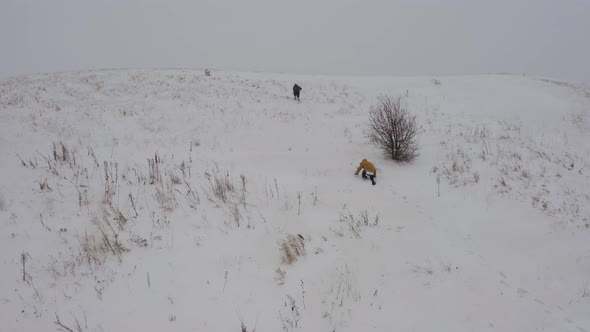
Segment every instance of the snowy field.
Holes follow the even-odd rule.
[[[500,75],[460,77],[336,77],[220,72],[205,76],[201,70],[125,70],[64,73],[13,78],[0,83],[0,331],[475,331],[590,331],[590,88],[531,77]],[[391,162],[366,138],[369,108],[381,94],[401,97],[420,125],[420,155],[411,165]],[[352,174],[363,157],[379,168],[376,187]],[[295,82],[303,87],[300,103],[293,100],[290,89]]]

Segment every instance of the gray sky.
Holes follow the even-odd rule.
[[[590,81],[590,0],[283,0],[0,0],[0,78],[30,73],[99,68],[144,67],[179,67],[248,70],[314,74],[367,74],[420,75],[467,74],[503,72],[550,76],[561,79]]]

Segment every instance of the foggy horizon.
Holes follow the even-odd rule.
[[[317,3],[311,0],[289,1],[272,0],[232,1],[174,1],[164,2],[152,0],[107,1],[84,3],[56,0],[52,2],[5,0],[0,3],[0,38],[3,50],[0,54],[0,78],[39,73],[83,70],[137,68],[182,68],[322,75],[436,76],[449,75],[469,75],[503,73],[547,77],[564,80],[590,82],[590,67],[586,63],[590,56],[590,46],[585,35],[590,29],[590,2],[571,0],[560,1],[534,0],[479,2],[464,0],[415,0],[375,1],[328,0]]]

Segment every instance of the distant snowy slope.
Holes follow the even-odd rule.
[[[254,331],[539,331],[590,331],[590,93],[586,87],[543,79],[504,75],[449,77],[419,77],[342,77],[223,72],[204,73],[190,70],[107,70],[17,77],[0,83],[0,263],[0,316],[2,331]],[[401,97],[420,125],[420,155],[411,165],[388,161],[366,138],[368,110],[381,93]],[[352,175],[363,157],[375,162],[378,170],[376,187]],[[294,82],[303,87],[300,102],[294,101],[290,92]]]

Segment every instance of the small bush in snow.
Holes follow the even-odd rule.
[[[209,182],[210,186],[210,192],[212,195],[208,198],[213,201],[217,200],[218,202],[223,203],[228,203],[236,192],[236,187],[233,182],[233,180],[228,173],[222,174],[217,168],[210,173],[205,174]]]
[[[283,239],[280,243],[280,250],[282,262],[289,265],[295,262],[298,256],[301,256],[305,254],[305,246],[304,239],[301,235],[296,235],[288,234],[286,239]]]
[[[157,153],[155,153],[154,158],[148,158],[149,172],[150,184],[154,184],[159,183],[161,182],[162,178],[160,170],[160,166],[162,162],[161,159]]]
[[[110,255],[116,256],[120,263],[122,260],[121,255],[125,252],[129,251],[122,243],[120,235],[124,230],[124,227],[127,222],[127,218],[117,209],[116,215],[112,215],[110,211],[103,209],[101,215],[94,215],[91,221],[95,228],[94,232],[88,233],[78,237],[80,245],[80,251],[77,257],[80,263],[87,263],[90,268],[95,268],[103,264]]]
[[[282,323],[283,331],[294,331],[294,329],[299,327],[298,324],[301,319],[301,315],[297,303],[293,297],[289,295],[285,295],[287,296],[287,301],[285,302],[284,309],[279,311],[279,318]]]
[[[376,105],[372,106],[369,113],[369,130],[368,138],[382,149],[386,156],[396,161],[409,162],[415,159],[418,154],[418,146],[416,140],[418,130],[415,119],[415,116],[411,116],[407,110],[402,106],[401,97],[395,98],[387,96],[380,96]]]
[[[69,162],[74,162],[75,164],[75,159],[73,159],[73,153],[66,147],[64,143],[60,141],[59,146],[55,143],[53,145],[53,156],[55,161],[62,162],[62,163]]]
[[[369,219],[369,214],[367,210],[364,210],[359,213],[357,218],[352,214],[345,205],[340,213],[339,221],[348,225],[349,230],[357,239],[361,239],[361,234],[365,228],[377,226],[379,223],[379,216],[377,213],[372,221],[370,217]],[[343,235],[338,236],[344,236]]]
[[[448,153],[446,157],[447,159],[440,169],[438,176],[442,176],[447,179],[450,184],[457,187],[473,183],[478,183],[480,179],[479,173],[477,172],[471,173],[472,160],[468,153],[466,153],[463,149],[459,148]],[[437,173],[439,169],[435,167],[432,173]]]
[[[155,192],[154,196],[159,204],[162,210],[169,212],[172,212],[178,205],[174,191],[171,185],[167,183],[168,184],[157,185],[155,188]]]
[[[227,172],[221,172],[217,167],[210,172],[206,172],[205,175],[209,183],[209,188],[208,199],[212,202],[219,206],[225,205],[231,207],[241,205],[246,209],[246,197],[247,191],[246,187],[247,181],[245,175],[240,175],[240,179],[239,183],[235,183],[233,177]]]

